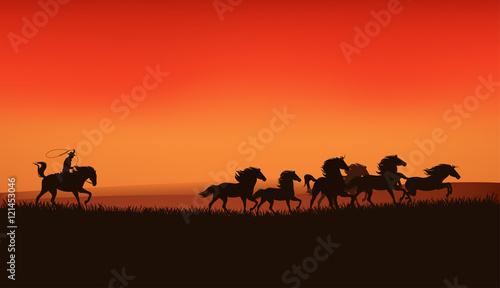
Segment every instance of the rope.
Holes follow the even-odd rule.
[[[69,152],[70,152],[74,149],[53,149],[51,150],[50,150],[44,155],[48,158],[56,158],[68,153]],[[48,154],[54,151],[64,151],[64,152],[58,155],[54,156],[49,156]],[[79,157],[78,154],[75,153],[76,158],[76,162],[74,166],[78,166],[77,165],[79,161]]]
[[[64,149],[53,149],[49,151],[44,155],[48,158],[56,158],[61,156],[71,151],[72,150]],[[54,156],[49,156],[48,154],[54,151],[64,151],[64,152],[58,155]]]

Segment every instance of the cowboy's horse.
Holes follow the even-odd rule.
[[[72,192],[77,200],[79,206],[80,206],[79,193],[88,194],[88,198],[85,202],[86,205],[90,201],[92,194],[82,187],[88,178],[94,187],[97,183],[97,175],[95,169],[89,166],[77,166],[73,167],[74,172],[70,173],[58,173],[45,176],[44,172],[45,172],[47,165],[45,162],[37,162],[33,164],[38,166],[38,176],[43,178],[41,192],[36,198],[36,204],[38,204],[40,197],[44,195],[47,191],[52,194],[51,202],[55,205],[55,198],[57,194],[57,190],[68,192]]]

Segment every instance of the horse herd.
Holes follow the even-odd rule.
[[[452,193],[451,183],[443,183],[444,178],[451,176],[460,179],[460,175],[455,171],[456,166],[445,164],[441,164],[429,169],[423,170],[429,177],[409,177],[397,172],[397,166],[406,166],[406,163],[395,155],[391,155],[382,159],[378,165],[377,175],[369,175],[365,166],[358,164],[346,165],[344,157],[332,158],[325,161],[322,167],[323,177],[316,179],[308,173],[304,177],[305,185],[312,196],[310,203],[311,209],[317,196],[321,193],[318,206],[322,199],[327,198],[332,209],[339,206],[337,200],[338,196],[351,198],[350,205],[354,205],[360,193],[365,192],[367,201],[372,205],[374,204],[371,199],[374,190],[387,190],[395,204],[394,190],[404,192],[399,201],[407,200],[411,202],[411,196],[415,196],[417,190],[427,191],[447,188],[446,198]],[[301,178],[293,171],[287,170],[282,172],[278,181],[278,188],[261,189],[253,193],[255,185],[258,179],[265,181],[267,180],[259,168],[250,167],[237,172],[235,176],[237,183],[225,183],[210,186],[198,195],[202,197],[214,196],[208,206],[210,211],[213,204],[219,199],[223,200],[222,208],[227,212],[227,200],[231,197],[240,197],[243,203],[244,211],[246,211],[246,200],[254,202],[254,206],[249,210],[259,209],[264,203],[268,202],[270,210],[274,212],[273,207],[274,201],[286,201],[289,211],[292,211],[290,201],[298,201],[297,210],[300,206],[302,201],[295,196],[293,181],[301,182]],[[406,179],[405,188],[402,188],[401,178]],[[343,177],[341,170],[345,171],[347,175]],[[309,183],[314,182],[312,190]],[[260,198],[260,203],[256,202]]]
[[[403,192],[400,202],[406,199],[411,202],[411,196],[415,196],[418,189],[426,191],[447,188],[446,198],[452,193],[451,183],[443,183],[444,178],[451,176],[460,179],[460,175],[455,171],[456,166],[441,164],[429,169],[424,170],[428,177],[413,177],[409,178],[397,171],[397,166],[406,166],[406,163],[395,155],[391,155],[382,159],[378,165],[377,175],[369,175],[365,166],[358,164],[347,165],[342,157],[332,158],[325,161],[322,167],[323,177],[316,179],[308,173],[304,177],[305,185],[312,196],[310,203],[311,209],[317,196],[321,193],[318,204],[326,197],[332,209],[339,206],[337,200],[338,196],[351,198],[350,205],[354,205],[360,193],[365,192],[367,201],[374,206],[371,199],[373,190],[387,190],[395,204],[394,190]],[[258,179],[266,181],[266,178],[259,168],[250,167],[236,172],[235,177],[238,183],[225,183],[210,186],[198,195],[202,197],[213,196],[208,209],[219,199],[223,200],[222,208],[227,212],[227,200],[231,197],[240,197],[243,203],[244,211],[246,211],[246,200],[252,201],[254,205],[250,210],[258,209],[268,201],[270,210],[274,212],[273,207],[274,201],[285,201],[291,212],[290,201],[298,201],[298,209],[302,201],[295,196],[293,181],[301,182],[301,178],[293,171],[287,170],[282,172],[278,181],[278,187],[274,188],[260,189],[254,193],[254,188]],[[49,191],[52,195],[51,201],[54,205],[57,190],[72,192],[80,206],[79,193],[84,193],[88,195],[85,205],[90,201],[92,194],[82,187],[89,178],[94,187],[97,183],[97,175],[95,169],[89,166],[74,166],[74,172],[63,174],[59,173],[47,175],[44,174],[47,166],[45,162],[36,162],[39,177],[43,178],[41,192],[36,198],[36,204],[42,195]],[[401,178],[406,179],[405,186],[406,190],[402,187]],[[345,171],[347,175],[343,177],[341,170]],[[310,181],[315,182],[311,190]],[[261,199],[259,204],[256,199]]]

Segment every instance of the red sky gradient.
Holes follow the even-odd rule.
[[[236,161],[239,168],[258,166],[268,178],[277,178],[282,170],[296,170],[299,175],[307,173],[319,176],[321,163],[328,158],[345,155],[347,164],[358,162],[367,165],[369,173],[375,173],[377,164],[385,155],[396,154],[409,163],[410,168],[401,170],[408,176],[423,176],[422,170],[441,163],[459,165],[458,171],[466,182],[499,182],[499,86],[480,88],[481,93],[490,92],[490,98],[473,102],[479,106],[460,118],[461,124],[443,119],[443,115],[456,104],[471,100],[482,77],[499,81],[499,1],[433,1],[427,0],[401,1],[402,12],[392,16],[389,24],[348,63],[339,46],[343,42],[353,45],[356,25],[363,29],[373,18],[369,11],[387,9],[388,1],[282,1],[244,0],[221,21],[211,1],[152,1],[73,1],[60,6],[57,14],[16,52],[9,40],[9,32],[22,36],[23,17],[30,19],[41,9],[37,1],[3,1],[0,5],[0,48],[2,109],[2,156],[1,174],[6,177],[17,176],[20,190],[39,190],[40,183],[33,161],[52,161],[43,155],[51,148],[77,148],[86,138],[81,131],[96,129],[103,118],[109,118],[115,128],[87,153],[80,152],[79,165],[93,165],[98,170],[99,186],[117,186],[207,181],[218,182],[209,175],[226,170],[227,162]],[[123,119],[111,107],[112,103],[141,83],[148,67],[158,66],[170,75]],[[269,127],[275,109],[284,109],[297,116],[250,160],[248,153],[239,153],[238,146],[250,149],[247,138]],[[444,130],[446,141],[437,144],[433,152],[415,162],[418,148],[414,141],[429,138],[436,127]],[[452,111],[447,118],[459,115]],[[54,165],[49,164],[49,172],[53,172]]]

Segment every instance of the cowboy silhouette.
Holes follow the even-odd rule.
[[[68,153],[68,157],[66,158],[64,162],[63,167],[62,173],[71,173],[70,169],[71,170],[72,169],[71,164],[73,158],[76,154],[74,148],[72,151]]]

